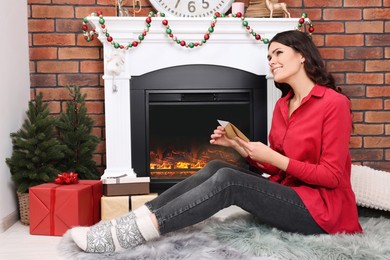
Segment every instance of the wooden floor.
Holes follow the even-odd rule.
[[[54,236],[47,236],[29,235],[29,227],[18,222],[4,232],[0,234],[0,260],[65,260],[58,254],[57,247],[62,237]],[[222,219],[232,214],[245,212],[238,207],[232,206],[217,213],[215,216]]]
[[[0,259],[3,260],[44,260],[49,259],[51,260],[64,259],[59,256],[57,252],[57,246],[61,239],[61,237],[49,236],[45,236],[29,235],[29,226],[25,226],[18,221],[14,225],[4,232],[0,234]]]

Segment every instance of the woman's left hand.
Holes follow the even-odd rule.
[[[260,162],[264,162],[267,158],[272,150],[266,145],[260,142],[247,142],[236,136],[235,141],[240,144],[241,147],[246,151],[248,155],[252,160]]]
[[[285,170],[286,170],[287,166],[289,162],[289,158],[286,157],[270,148],[270,147],[260,142],[247,142],[236,136],[235,140],[245,151],[248,155],[250,159],[261,164],[262,163],[267,163],[271,164],[280,169]]]

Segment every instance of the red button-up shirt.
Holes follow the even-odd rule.
[[[270,147],[290,159],[288,166],[285,172],[269,164],[265,164],[265,169],[261,169],[271,175],[270,180],[293,188],[298,194],[317,223],[328,233],[361,233],[362,229],[359,223],[355,197],[350,183],[351,167],[351,160],[349,148],[349,143],[352,126],[350,111],[350,101],[343,95],[327,87],[316,85],[309,94],[302,101],[300,106],[289,116],[288,100],[292,97],[292,92],[279,99],[275,106],[269,138]]]

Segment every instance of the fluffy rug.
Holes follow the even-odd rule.
[[[175,232],[136,248],[119,253],[111,254],[94,254],[81,252],[70,238],[69,231],[64,235],[58,247],[60,254],[69,259],[154,259],[158,260],[179,259],[259,259],[264,260],[277,259],[300,260],[304,259],[313,260],[371,259],[390,259],[390,219],[384,218],[371,218],[361,217],[360,220],[365,233],[361,235],[327,235],[305,236],[283,232],[259,223],[251,215],[240,215],[232,216],[224,220],[213,218],[192,227]]]

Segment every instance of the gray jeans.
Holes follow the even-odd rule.
[[[222,161],[216,160],[210,162],[203,168],[193,175],[178,183],[145,205],[156,215],[160,228],[160,233],[164,234],[198,223],[212,216],[220,210],[230,206],[235,205],[256,216],[262,222],[285,231],[306,234],[321,234],[325,233],[314,220],[295,191],[288,187],[269,181],[258,174],[232,165]]]

